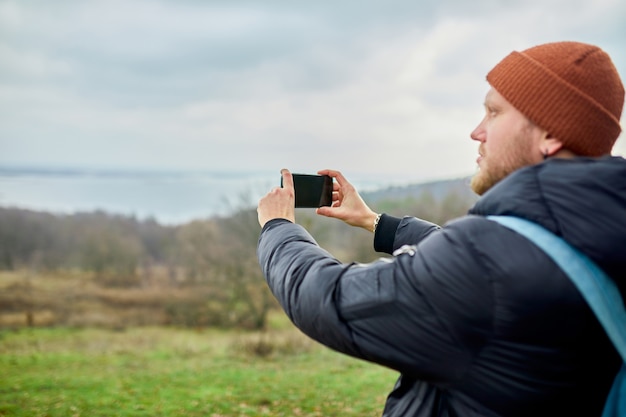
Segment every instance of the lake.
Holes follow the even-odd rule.
[[[191,220],[229,214],[233,209],[255,206],[258,200],[272,187],[280,184],[280,173],[222,173],[138,172],[14,169],[0,168],[0,206],[25,208],[34,210],[68,214],[78,212],[101,210],[112,213],[135,216],[140,219],[153,218],[163,224],[181,224]],[[374,181],[358,179],[352,182],[360,189],[372,189],[382,185]]]

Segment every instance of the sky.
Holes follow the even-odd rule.
[[[474,173],[478,145],[468,137],[482,117],[487,72],[508,53],[545,42],[572,40],[597,44],[610,54],[622,78],[626,80],[626,3],[622,0],[473,0],[390,0],[244,1],[208,0],[46,0],[14,1],[0,0],[0,166],[26,167],[233,172],[277,172],[285,166],[295,172],[313,172],[325,168],[339,169],[348,175],[379,175],[386,178],[419,181],[460,177]],[[613,154],[626,155],[626,139],[620,137]]]

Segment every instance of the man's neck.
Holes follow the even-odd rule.
[[[549,157],[552,158],[561,158],[568,159],[577,157],[578,155],[571,151],[563,148],[554,154]]]

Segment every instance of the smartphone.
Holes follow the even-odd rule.
[[[295,208],[316,208],[324,206],[330,206],[332,202],[333,181],[331,176],[325,175],[296,174],[292,174],[295,192]],[[281,176],[281,187],[283,187],[283,182]]]

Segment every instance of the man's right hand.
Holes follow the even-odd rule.
[[[352,226],[360,227],[372,232],[377,215],[377,213],[371,210],[363,200],[352,184],[338,171],[328,169],[317,172],[321,175],[329,175],[335,180],[333,186],[333,202],[331,206],[327,207],[321,207],[316,210],[317,214],[325,216],[339,219]]]

